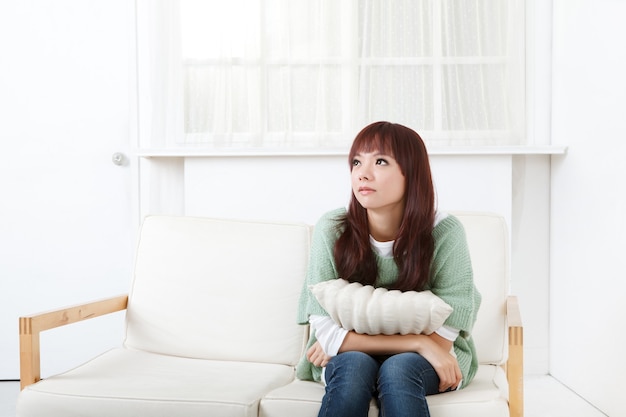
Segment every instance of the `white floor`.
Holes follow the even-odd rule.
[[[606,417],[606,416],[553,378],[548,376],[531,376],[525,378],[525,417]],[[15,404],[17,395],[19,391],[19,382],[9,381],[0,381],[0,417],[15,417]]]
[[[607,415],[603,413],[555,379],[549,376],[526,376],[524,383],[524,406],[525,408],[524,417],[606,417]]]

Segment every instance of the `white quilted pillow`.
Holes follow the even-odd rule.
[[[408,291],[404,292],[354,283],[341,279],[334,279],[310,286],[310,290],[317,299],[319,303],[341,327],[361,333],[373,335],[378,334],[430,334],[442,326],[444,322],[454,309],[430,291]]]

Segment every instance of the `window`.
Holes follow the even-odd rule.
[[[522,0],[340,0],[177,0],[139,0],[138,5],[138,47],[140,140],[153,146],[179,146],[218,149],[346,149],[360,128],[375,120],[387,120],[405,124],[418,131],[428,143],[442,145],[507,145],[523,143],[525,119],[524,50],[524,5]]]

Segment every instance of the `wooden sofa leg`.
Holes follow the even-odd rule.
[[[523,345],[521,342],[523,335],[522,328],[511,328],[510,331],[511,343],[509,347],[509,353],[510,357],[508,365],[509,395],[509,399],[510,417],[523,417],[523,397]]]
[[[523,417],[524,411],[524,403],[523,380],[524,375],[523,360],[523,327],[517,297],[512,296],[507,299],[507,307],[509,323],[508,325],[509,347],[509,357],[506,366],[506,370],[509,387],[509,405],[510,417]]]
[[[28,317],[20,317],[19,321],[20,357],[20,381],[21,389],[40,380],[40,332],[36,330],[34,332],[32,318]]]

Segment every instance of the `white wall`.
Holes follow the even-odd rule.
[[[268,220],[298,221],[314,224],[324,212],[347,204],[350,193],[349,167],[346,156],[307,156],[289,157],[264,157],[189,158],[184,164],[184,214],[223,217],[254,218]],[[511,187],[512,159],[510,155],[483,155],[465,156],[431,155],[431,165],[440,207],[444,210],[482,210],[502,214],[510,223],[511,213]]]
[[[569,145],[567,157],[555,159],[552,169],[551,252],[551,373],[608,415],[614,417],[626,415],[626,404],[623,399],[624,376],[626,372],[624,357],[624,295],[626,291],[626,163],[626,49],[623,44],[626,37],[626,2],[615,0],[556,0],[554,4],[555,27],[553,89],[553,142]]]
[[[511,231],[511,293],[517,296],[520,303],[524,328],[524,370],[526,374],[546,375],[549,371],[549,285],[550,246],[549,227],[550,197],[550,170],[551,160],[556,156],[532,155],[514,157],[513,170],[513,191]]]

